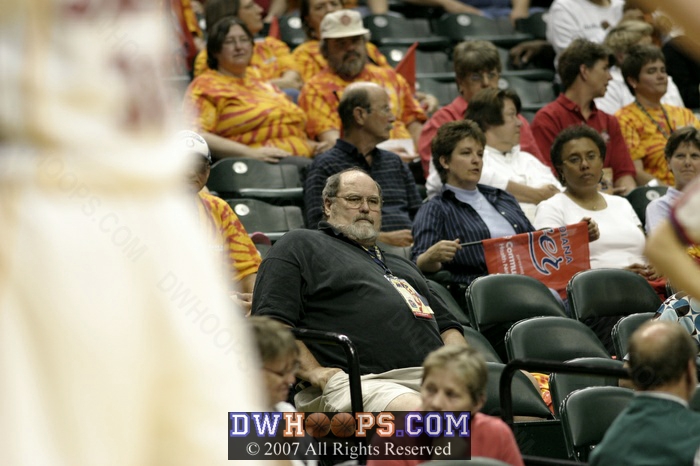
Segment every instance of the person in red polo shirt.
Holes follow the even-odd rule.
[[[572,125],[585,124],[592,127],[602,135],[607,147],[604,166],[612,169],[614,193],[625,194],[636,187],[635,177],[636,171],[623,137],[618,122],[615,117],[597,109],[593,99],[605,95],[608,82],[612,79],[609,69],[610,52],[605,46],[583,39],[577,39],[561,53],[558,65],[558,71],[564,91],[558,98],[538,111],[533,120],[531,128],[543,158],[542,161],[551,167],[550,149],[552,143],[561,130]]]
[[[424,175],[427,179],[432,172],[433,193],[439,192],[441,186],[436,170],[430,170],[431,158],[431,143],[439,128],[446,122],[464,119],[469,100],[480,90],[489,88],[498,89],[498,84],[502,68],[500,57],[496,47],[492,42],[478,40],[461,42],[454,50],[453,57],[457,85],[460,94],[449,104],[436,111],[422,128],[418,145]],[[531,132],[529,122],[521,115],[517,115],[521,123],[520,145],[523,151],[530,153],[541,159],[538,147]]]

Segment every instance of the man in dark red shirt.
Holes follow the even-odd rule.
[[[605,46],[582,39],[577,39],[563,51],[559,59],[558,70],[564,91],[558,98],[538,111],[532,123],[532,132],[543,156],[543,162],[552,167],[550,148],[552,143],[561,130],[572,125],[585,124],[597,130],[603,137],[607,145],[607,154],[604,166],[612,169],[614,192],[624,195],[636,187],[635,177],[636,171],[616,118],[596,108],[593,99],[605,95],[608,82],[612,79],[609,70],[609,51]]]
[[[431,157],[430,145],[437,132],[438,128],[447,122],[464,119],[469,100],[480,90],[488,88],[498,89],[498,84],[502,67],[497,48],[489,41],[465,41],[458,45],[454,51],[453,57],[457,84],[460,95],[449,104],[441,108],[423,125],[418,144],[421,163],[425,177],[429,177],[429,169]],[[517,115],[522,123],[520,130],[520,144],[523,151],[535,155],[538,159],[542,159],[528,122],[522,115]]]

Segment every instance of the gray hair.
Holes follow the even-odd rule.
[[[325,206],[325,201],[336,197],[339,190],[342,175],[351,172],[358,172],[366,175],[371,178],[371,177],[366,171],[359,167],[350,167],[328,177],[322,192],[322,206]],[[382,187],[374,180],[378,190],[380,199],[382,198]]]

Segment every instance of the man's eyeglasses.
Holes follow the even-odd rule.
[[[358,196],[350,195],[352,196],[334,196],[334,197],[343,199],[346,203],[348,207],[355,209],[359,209],[363,204],[366,200],[368,206],[370,210],[375,211],[381,211],[382,201],[380,197],[374,196],[370,196],[366,197]]]
[[[467,77],[470,81],[475,83],[479,82],[483,82],[484,78],[488,81],[492,81],[498,79],[500,75],[495,70],[490,72],[474,72],[467,75]]]
[[[266,367],[263,367],[263,370],[267,371],[280,377],[283,378],[290,374],[294,375],[298,372],[300,368],[300,365],[297,361],[292,367],[287,369],[283,369],[282,371],[277,371],[270,369]]]

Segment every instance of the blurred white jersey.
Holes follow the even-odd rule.
[[[180,103],[169,103],[163,91],[161,66],[167,61],[165,14],[148,0],[0,0],[0,255],[0,465],[68,465],[227,464],[227,411],[263,411],[257,365],[241,314],[228,299],[225,281],[207,250],[184,190],[183,164],[163,144],[174,132],[167,116]]]

